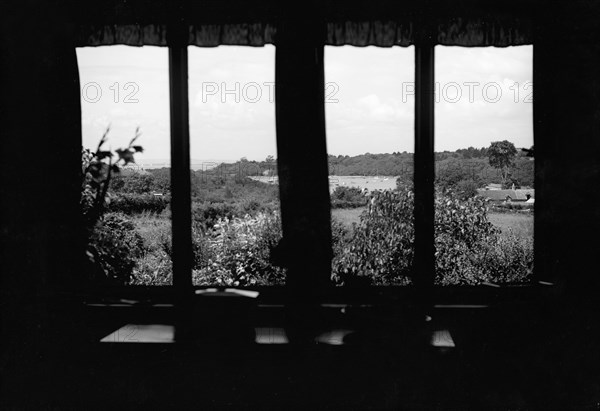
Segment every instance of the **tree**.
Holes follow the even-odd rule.
[[[461,200],[466,200],[469,198],[473,197],[478,194],[478,185],[474,180],[470,179],[466,179],[458,182],[456,185],[457,194]]]
[[[503,185],[505,184],[509,174],[509,170],[514,164],[517,151],[513,143],[506,140],[493,142],[488,149],[488,156],[489,164],[495,168],[501,171]]]

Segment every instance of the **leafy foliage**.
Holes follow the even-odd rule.
[[[219,285],[240,286],[263,285],[280,285],[284,283],[285,275],[285,270],[272,264],[270,260],[270,251],[281,238],[281,227],[278,213],[260,213],[253,217],[248,215],[242,218],[226,219],[220,219],[215,225],[213,230],[200,238],[196,234],[194,242],[199,241],[204,242],[204,247],[207,251],[205,257],[197,260],[193,275],[194,283],[200,285]]]
[[[192,215],[194,222],[205,230],[210,229],[217,223],[219,219],[233,219],[237,217],[243,217],[247,215],[254,216],[261,213],[269,213],[279,209],[275,204],[263,203],[257,200],[245,198],[247,199],[240,199],[236,202],[194,202],[192,208]]]
[[[504,184],[508,177],[508,171],[514,164],[517,151],[513,143],[506,140],[501,141],[492,142],[487,151],[490,165],[502,171],[502,183]]]
[[[487,219],[487,212],[485,200],[481,198],[476,197],[463,201],[452,195],[437,195],[436,199],[435,216],[436,282],[443,285],[466,284],[476,284],[486,281],[492,281],[480,269],[476,263],[480,253],[485,253],[489,244],[497,239],[499,232]]]
[[[88,254],[96,269],[100,269],[101,277],[107,283],[122,285],[129,284],[133,270],[139,258],[143,256],[146,250],[141,236],[136,232],[133,223],[122,214],[114,213],[106,213],[98,222],[89,239]]]
[[[140,136],[139,128],[137,128],[134,136],[130,142],[127,148],[115,150],[115,154],[102,148],[108,139],[108,134],[111,128],[108,127],[102,137],[95,152],[88,149],[82,149],[82,189],[81,204],[84,217],[89,229],[93,229],[94,225],[103,214],[109,188],[113,174],[119,173],[121,166],[134,162],[134,154],[143,151],[142,147],[137,145],[133,145]],[[114,162],[112,162],[116,152],[118,159]]]
[[[365,206],[367,201],[365,194],[359,187],[353,187],[339,186],[331,193],[331,208],[356,208]]]
[[[80,202],[87,231],[88,242],[86,252],[90,266],[89,271],[93,273],[92,279],[115,284],[128,284],[137,260],[144,250],[143,240],[135,231],[133,224],[122,215],[113,213],[105,214],[106,206],[109,202],[108,190],[113,174],[119,173],[121,166],[134,162],[134,154],[143,151],[142,147],[134,144],[141,134],[137,128],[135,134],[127,148],[115,150],[115,153],[102,149],[108,138],[109,128],[107,128],[100,141],[95,152],[88,149],[82,149],[82,171],[81,198]],[[113,163],[113,157],[118,158]]]
[[[162,194],[163,190],[157,190],[158,186],[156,182],[156,177],[151,173],[131,172],[128,170],[124,170],[118,175],[117,175],[112,179],[110,189],[115,193],[138,194],[147,194],[156,191]]]
[[[407,190],[397,191],[388,190],[371,194],[368,208],[361,216],[360,222],[349,240],[343,240],[334,247],[336,253],[333,261],[332,280],[338,284],[346,284],[358,281],[363,283],[368,280],[373,285],[405,284],[409,282],[412,267],[414,234],[413,215],[413,208],[414,200],[412,192]]]
[[[442,285],[473,285],[485,282],[523,282],[527,280],[533,265],[533,247],[531,242],[513,237],[500,236],[500,231],[487,220],[487,205],[484,199],[475,196],[464,200],[457,194],[450,192],[438,192],[436,197],[435,220],[436,283]],[[358,279],[364,283],[367,278],[372,285],[404,285],[410,283],[414,253],[413,196],[410,190],[374,192],[369,207],[364,213],[351,238],[343,241],[335,247],[336,253],[333,263],[332,280],[338,284],[350,284]]]
[[[100,278],[114,284],[170,284],[172,280],[172,253],[170,224],[163,213],[168,213],[170,178],[170,169],[120,173],[122,166],[131,163],[142,148],[133,144],[139,136],[138,132],[128,147],[111,153],[101,149],[106,140],[107,130],[95,152],[82,151],[82,205],[90,231],[88,254]],[[282,236],[278,208],[278,187],[237,175],[233,178],[192,171],[193,217],[194,282],[198,285],[246,286],[283,284],[286,272],[272,263],[270,253]],[[533,246],[531,240],[519,238],[510,233],[501,234],[487,219],[488,204],[475,195],[478,187],[486,183],[485,170],[490,167],[481,156],[490,154],[490,149],[469,149],[455,153],[435,153],[438,161],[435,225],[436,283],[446,285],[528,281],[533,265]],[[332,194],[332,207],[367,207],[353,230],[334,220],[332,226],[334,256],[331,279],[337,284],[348,286],[383,285],[403,285],[411,283],[414,242],[412,176],[411,172],[399,175],[396,190],[373,192],[367,196],[358,188],[338,187]],[[396,153],[392,155],[362,155],[362,159],[388,162],[401,161],[403,165],[412,167],[412,154]],[[147,214],[160,223],[150,234],[144,228],[141,236],[132,221],[139,221]],[[522,166],[532,171],[533,163],[523,156],[514,161],[504,176],[514,178],[511,173]],[[353,158],[337,156],[338,164],[352,165]],[[239,163],[249,169],[255,164],[243,158]],[[168,193],[156,197],[152,192]]]
[[[250,216],[227,218],[219,218],[211,228],[207,229],[202,224],[195,224],[192,228],[192,244],[194,257],[193,272],[193,281],[195,285],[245,286],[260,285],[283,285],[285,278],[285,270],[271,263],[270,258],[270,251],[282,237],[280,219],[277,212],[268,212]],[[154,242],[160,245],[142,258],[133,278],[133,284],[142,284],[163,285],[170,284],[172,278],[171,269],[172,248],[170,231],[161,227],[157,230],[159,238]]]
[[[108,205],[107,209],[112,212],[118,212],[130,215],[146,212],[160,213],[168,207],[170,203],[170,196],[157,196],[150,194],[122,194],[113,197]]]

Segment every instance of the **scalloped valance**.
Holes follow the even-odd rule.
[[[287,21],[293,21],[296,27],[305,26],[307,31],[322,30],[318,35],[324,45],[378,46],[383,47],[414,45],[426,25],[427,39],[435,44],[472,47],[479,46],[506,47],[533,43],[533,26],[531,10],[522,7],[513,9],[519,11],[495,10],[464,0],[450,4],[441,2],[434,7],[424,8],[399,2],[387,3],[391,8],[350,8],[345,5],[337,7],[330,1],[318,6],[313,4],[310,10],[298,7],[295,13],[288,12],[266,0],[261,0],[253,4],[227,1],[228,7],[215,3],[180,1],[179,7],[157,0],[132,0],[125,2],[113,0],[114,4],[109,6],[91,3],[91,13],[75,18],[75,46],[127,45],[134,46],[152,45],[157,46],[168,46],[168,27],[177,27],[187,44],[203,47],[213,47],[222,45],[261,46],[268,44],[278,44],[278,28]],[[307,32],[307,36],[316,34]]]

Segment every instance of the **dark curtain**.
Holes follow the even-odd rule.
[[[29,350],[33,353],[51,338],[68,338],[64,330],[51,325],[59,318],[58,297],[74,291],[85,276],[81,263],[85,254],[79,205],[81,189],[81,126],[79,77],[71,23],[68,18],[51,7],[35,3],[35,8],[5,8],[1,10],[0,79],[1,150],[0,173],[0,263],[2,303],[2,335],[9,336],[10,347],[20,350]],[[9,347],[6,358],[18,365],[19,358],[11,356]],[[9,370],[13,363],[1,363]],[[68,318],[74,319],[76,315],[74,309]],[[28,346],[19,346],[25,340]]]

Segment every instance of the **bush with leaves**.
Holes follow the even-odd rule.
[[[270,251],[281,238],[281,226],[278,212],[260,213],[255,216],[246,215],[242,218],[225,218],[219,219],[212,229],[204,233],[196,230],[193,241],[196,255],[198,256],[198,250],[204,250],[201,258],[196,258],[196,266],[193,272],[193,284],[202,285],[243,286],[260,285],[280,285],[284,283],[285,275],[285,270],[272,264],[270,260]]]
[[[137,264],[133,271],[131,285],[172,285],[172,236],[170,216],[170,211],[167,210],[159,215],[155,213],[146,212],[135,216],[134,221],[138,227],[138,231],[144,240],[146,251],[142,257],[138,259]]]
[[[414,200],[412,192],[407,190],[397,191],[388,190],[371,192],[368,209],[363,212],[350,240],[340,242],[334,249],[334,258],[332,264],[332,280],[337,284],[346,284],[357,281],[364,282],[368,280],[373,285],[405,284],[409,282],[412,267],[414,234],[413,215],[413,206]]]
[[[126,149],[118,149],[113,152],[109,150],[104,150],[103,146],[108,139],[108,134],[111,128],[108,127],[102,137],[95,152],[88,149],[82,149],[82,167],[81,204],[84,217],[88,229],[92,229],[105,210],[108,196],[108,190],[111,183],[112,175],[120,172],[121,166],[125,166],[134,162],[134,155],[139,152],[143,152],[143,147],[134,144],[140,136],[139,128],[137,128],[134,136]],[[117,160],[113,162],[113,157],[117,156]]]
[[[88,271],[93,273],[92,280],[117,284],[128,284],[132,274],[136,259],[140,257],[143,250],[143,241],[135,231],[133,224],[122,215],[111,213],[105,215],[108,196],[108,189],[113,175],[119,173],[122,166],[134,162],[134,154],[143,151],[142,147],[134,144],[140,135],[138,128],[127,148],[112,151],[102,149],[107,140],[110,129],[108,127],[101,139],[95,152],[88,149],[82,149],[82,171],[81,198],[80,202],[86,228],[88,242],[86,252],[90,266]],[[115,155],[117,159],[113,161]]]
[[[331,193],[331,208],[356,208],[365,206],[367,200],[363,190],[357,187],[351,187],[339,186]]]
[[[226,203],[194,202],[192,208],[192,217],[195,223],[202,227],[205,230],[211,229],[219,220],[224,218],[231,219],[238,215],[238,210],[234,204]]]
[[[437,193],[435,203],[435,235],[436,283],[443,285],[476,284],[491,280],[476,262],[482,253],[486,253],[491,243],[497,240],[500,231],[487,220],[486,200],[480,197],[473,197],[463,201],[459,196],[450,192],[445,194]]]
[[[133,271],[138,259],[144,256],[145,248],[143,239],[135,230],[134,224],[122,214],[114,213],[107,213],[100,218],[89,238],[88,253],[94,263],[101,271],[103,278],[112,284],[125,285],[129,284]]]
[[[170,203],[170,196],[157,196],[150,194],[119,194],[111,198],[107,207],[108,211],[114,212],[118,212],[131,215],[132,214],[138,214],[146,212],[156,213],[160,213],[168,207]]]
[[[152,173],[136,170],[124,169],[119,174],[114,176],[111,181],[110,190],[114,193],[139,194],[151,194],[152,192],[157,190],[157,185],[155,182],[156,178]]]
[[[532,276],[534,262],[533,243],[532,239],[521,238],[511,233],[510,235],[498,236],[487,244],[483,252],[476,256],[475,265],[482,274],[483,277],[494,283],[510,283],[515,284],[528,282]]]
[[[506,202],[504,203],[494,204],[489,207],[495,212],[506,213],[512,213],[521,211],[526,212],[534,212],[534,203],[520,202]]]
[[[500,235],[500,231],[487,220],[487,201],[477,196],[462,201],[460,194],[438,192],[436,196],[435,219],[435,247],[436,283],[442,285],[475,285],[483,282],[518,283],[528,281],[533,265],[533,247],[531,241]],[[342,240],[334,249],[335,254],[333,262],[332,278],[335,283],[346,285],[361,279],[364,284],[367,280],[373,285],[404,285],[410,283],[414,253],[413,195],[411,190],[389,190],[372,194],[368,209],[364,212],[351,238]]]
[[[278,210],[278,204],[272,203],[262,203],[253,199],[242,199],[237,202],[222,202],[212,203],[207,201],[201,202],[194,202],[192,206],[192,216],[194,221],[198,227],[204,230],[211,229],[217,222],[220,219],[226,218],[230,220],[237,217],[241,218],[247,215],[254,216],[263,213],[271,213]]]

